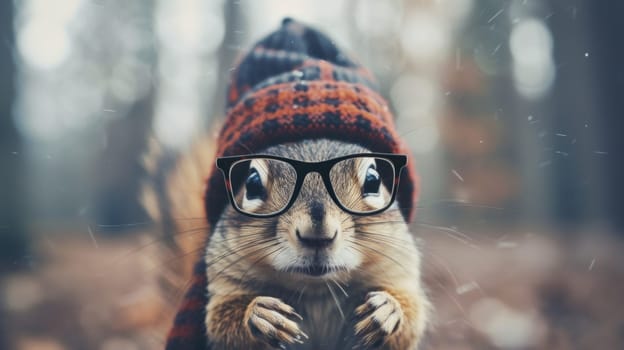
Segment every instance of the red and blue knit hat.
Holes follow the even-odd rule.
[[[218,140],[217,157],[255,153],[275,145],[309,139],[331,139],[360,145],[374,152],[410,154],[396,132],[392,115],[385,100],[377,91],[376,84],[371,74],[340,51],[330,39],[318,31],[286,18],[279,29],[257,43],[242,60],[234,72],[228,92],[227,116]],[[208,301],[206,290],[205,264],[202,260],[196,267],[193,283],[178,313],[167,343],[167,349],[206,349],[204,320],[205,306]],[[215,169],[209,178],[205,195],[205,206],[209,224],[214,227],[228,202],[223,176]],[[411,217],[418,184],[412,161],[401,175],[397,200],[402,213],[407,221]]]

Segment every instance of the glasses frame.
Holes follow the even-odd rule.
[[[328,193],[337,206],[346,212],[353,215],[364,216],[374,215],[384,211],[390,207],[395,200],[397,194],[401,174],[407,163],[408,156],[402,154],[380,153],[357,153],[318,162],[306,162],[278,156],[257,154],[258,155],[247,155],[220,157],[216,159],[216,165],[221,171],[224,177],[227,193],[231,204],[238,213],[248,216],[258,218],[270,218],[280,215],[288,210],[295,202],[303,185],[306,176],[310,173],[318,173],[321,177]],[[230,179],[231,171],[233,165],[241,161],[251,160],[260,158],[269,159],[281,161],[289,164],[296,170],[296,182],[290,200],[281,210],[267,214],[258,214],[246,212],[237,206]],[[330,171],[335,164],[344,160],[358,157],[379,158],[388,161],[394,168],[394,178],[393,187],[390,200],[384,207],[368,212],[357,212],[350,210],[341,204],[333,188],[330,178]]]

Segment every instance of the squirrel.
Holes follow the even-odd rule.
[[[293,206],[284,214],[268,219],[246,218],[237,215],[233,208],[227,208],[217,224],[206,251],[209,300],[206,317],[207,334],[215,349],[350,349],[354,348],[413,349],[422,335],[427,317],[427,301],[420,283],[419,252],[396,203],[387,210],[374,216],[354,216],[339,209],[327,193],[320,177],[308,175]],[[307,161],[320,161],[351,154],[369,152],[366,148],[342,142],[321,139],[280,145],[266,149],[260,153]],[[266,173],[267,181],[286,175],[282,173]],[[341,186],[355,186],[358,182],[346,181]],[[347,190],[360,191],[359,186]],[[348,174],[343,179],[359,174]]]
[[[177,193],[172,206],[197,208],[201,203],[208,226],[205,239],[192,242],[198,258],[189,287],[168,336],[167,350],[196,349],[416,349],[426,329],[431,307],[421,282],[419,247],[408,227],[418,189],[418,179],[407,149],[395,130],[392,115],[384,99],[378,94],[373,75],[344,53],[324,34],[295,20],[285,19],[279,29],[262,39],[241,59],[233,73],[228,92],[227,115],[214,147],[204,147],[204,153],[213,152],[220,157],[258,154],[302,162],[323,162],[354,155],[377,154],[407,154],[406,170],[395,169],[395,182],[378,181],[379,164],[360,162],[358,166],[333,166],[334,175],[321,176],[322,169],[310,168],[286,208],[277,215],[256,216],[244,214],[275,199],[283,189],[275,188],[294,180],[281,167],[262,166],[262,160],[247,161],[242,183],[234,187],[227,171],[223,175],[214,167],[206,166],[208,157],[196,152],[203,165],[197,168],[206,175],[203,203],[195,199],[181,205],[189,192]],[[337,192],[363,197],[369,187],[389,199],[385,208],[370,215],[359,215],[335,198]],[[192,176],[197,181],[197,173],[191,168]],[[228,204],[228,188],[233,202]]]

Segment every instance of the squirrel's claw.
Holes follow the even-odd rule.
[[[390,336],[397,331],[403,319],[403,312],[400,305],[397,300],[388,293],[383,291],[367,293],[366,302],[355,309],[355,318],[357,322],[355,325],[355,336],[359,339],[354,349],[365,348],[377,348],[384,344]]]
[[[295,312],[293,308],[276,298],[259,296],[255,298],[247,307],[246,318],[246,324],[253,336],[275,348],[285,348],[284,344],[303,343],[308,337],[299,327],[295,320],[302,320],[301,316]]]

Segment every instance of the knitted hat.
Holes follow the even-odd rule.
[[[360,145],[374,152],[410,154],[396,132],[392,115],[385,100],[378,94],[372,74],[342,53],[328,37],[318,31],[286,18],[279,29],[257,43],[241,61],[234,73],[229,87],[227,101],[227,116],[218,140],[217,156],[227,156],[256,153],[271,146],[308,139],[331,139]],[[194,283],[177,315],[174,327],[170,333],[167,349],[205,349],[204,307],[207,302],[206,289],[205,263],[200,262],[196,269]],[[209,178],[205,195],[206,214],[211,228],[215,225],[228,202],[222,174],[215,169]],[[401,176],[397,198],[402,213],[406,220],[410,219],[418,185],[411,160]]]

